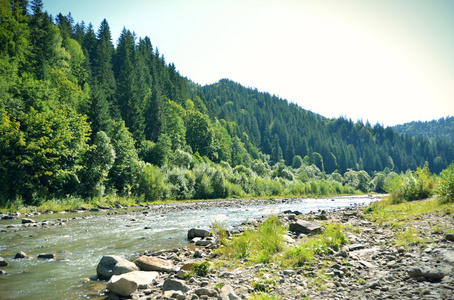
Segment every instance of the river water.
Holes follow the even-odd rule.
[[[151,210],[147,213],[140,212],[124,214],[88,216],[80,219],[81,214],[58,214],[36,216],[35,221],[51,220],[58,223],[57,218],[70,219],[77,216],[77,220],[66,221],[66,226],[33,227],[25,228],[18,222],[21,220],[0,221],[0,255],[10,264],[2,269],[8,273],[0,276],[0,300],[9,299],[99,299],[99,292],[104,286],[106,282],[90,281],[89,277],[96,275],[96,266],[103,255],[118,255],[132,260],[145,251],[155,251],[188,245],[187,230],[194,227],[207,227],[216,221],[232,225],[238,225],[247,219],[255,219],[289,210],[305,213],[312,211],[349,207],[358,204],[368,204],[379,197],[357,196],[323,199],[304,199],[282,203],[257,206],[238,206],[223,208],[215,207],[202,210],[186,210],[164,213],[155,213]],[[47,260],[36,258],[39,253],[56,253],[56,259]],[[23,251],[30,257],[25,259],[14,259],[15,253]],[[6,228],[12,224],[15,228]]]

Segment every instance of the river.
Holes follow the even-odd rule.
[[[85,216],[81,219],[81,214],[64,214],[42,215],[32,218],[40,222],[48,220],[52,223],[59,223],[58,218],[69,219],[65,226],[31,227],[22,227],[20,220],[0,221],[0,255],[10,264],[2,269],[7,273],[0,276],[0,300],[9,299],[101,299],[98,292],[105,286],[105,282],[91,281],[87,278],[96,275],[96,266],[103,255],[118,255],[131,259],[138,256],[145,251],[154,251],[187,246],[187,230],[194,227],[207,227],[215,221],[237,226],[247,219],[255,219],[289,210],[295,210],[304,213],[320,210],[328,210],[347,207],[358,204],[367,204],[378,199],[378,196],[352,196],[322,199],[303,199],[258,206],[248,206],[214,207],[202,210],[183,210],[164,213],[155,213],[151,210],[125,214],[105,214]],[[39,253],[56,253],[56,259],[37,259]],[[14,259],[15,254],[23,250],[29,257],[25,259]]]

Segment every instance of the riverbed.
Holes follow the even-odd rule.
[[[259,205],[243,205],[238,201],[233,205],[204,205],[202,209],[175,209],[179,204],[169,206],[170,209],[154,209],[149,207],[137,208],[134,212],[118,210],[114,212],[82,213],[44,215],[33,217],[38,222],[49,221],[47,225],[25,227],[17,220],[0,221],[0,255],[8,262],[9,266],[1,268],[7,273],[0,276],[0,299],[90,299],[99,298],[99,290],[103,288],[104,283],[87,279],[96,274],[96,266],[103,255],[118,255],[130,259],[135,258],[145,251],[155,251],[188,246],[187,230],[194,227],[208,227],[215,221],[231,226],[239,225],[247,219],[257,219],[289,210],[305,213],[321,210],[330,210],[357,205],[366,205],[373,201],[379,200],[380,196],[351,196],[344,197],[317,199],[287,199],[271,200]],[[56,259],[37,259],[39,253],[56,253]],[[14,259],[15,254],[23,250],[28,255],[27,259]],[[197,207],[197,204],[190,204],[189,207]]]

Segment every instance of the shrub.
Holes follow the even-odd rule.
[[[211,195],[215,198],[227,198],[229,194],[229,192],[227,184],[223,174],[222,170],[218,169],[214,174],[211,179],[211,184],[213,191],[213,195]]]
[[[155,166],[148,163],[140,162],[141,167],[138,176],[138,186],[136,192],[139,196],[143,196],[145,201],[154,201],[160,199],[162,199],[165,192],[166,187],[164,181],[164,176],[158,167]]]
[[[414,172],[409,170],[404,174],[397,176],[392,177],[385,182],[384,188],[390,195],[391,202],[395,204],[407,201],[411,201],[426,198],[432,195],[435,183],[431,175],[427,165],[423,168],[419,168]]]
[[[210,263],[206,261],[204,262],[198,263],[194,263],[191,268],[190,270],[192,271],[199,276],[205,276],[209,273],[210,269]]]
[[[437,194],[442,202],[444,203],[449,202],[454,202],[454,163],[450,164],[448,168],[442,171],[440,175],[439,183],[437,191]]]

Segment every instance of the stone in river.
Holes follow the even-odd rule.
[[[8,266],[8,262],[3,259],[5,258],[0,257],[0,267],[4,267]]]
[[[22,218],[21,223],[22,221],[22,225],[23,224],[35,223],[36,221],[32,219],[28,218]]]
[[[38,255],[37,258],[44,259],[55,259],[55,254],[51,253],[42,253]]]
[[[27,254],[25,252],[21,251],[17,253],[16,252],[15,259],[18,259],[27,258]]]
[[[138,267],[133,263],[124,258],[114,255],[107,255],[102,257],[102,258],[98,264],[97,269],[97,275],[99,279],[108,280],[114,275],[119,275],[130,272],[134,271],[138,271]]]
[[[209,230],[205,229],[195,228],[193,228],[188,231],[188,239],[190,240],[196,237],[198,237],[203,238],[212,236],[212,234]]]

